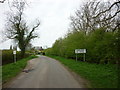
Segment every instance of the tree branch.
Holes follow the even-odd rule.
[[[30,40],[37,37],[38,36],[33,36],[32,34],[37,27],[39,27],[40,23],[39,21],[38,24],[35,26],[33,28],[29,34],[26,38],[25,43],[26,46]]]
[[[1,2],[0,0],[0,3],[4,3],[5,1],[6,0],[2,0]]]
[[[115,5],[119,6],[116,4],[120,4],[120,1],[113,3],[109,8],[104,11],[101,12],[94,17],[92,18],[95,18],[104,13],[108,11]]]
[[[38,24],[34,27],[33,28],[29,35],[30,37],[34,31],[38,26],[39,28],[40,22],[38,22]]]

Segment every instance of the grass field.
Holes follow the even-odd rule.
[[[59,60],[61,63],[65,65],[78,74],[89,81],[90,81],[92,89],[93,88],[117,88],[117,82],[118,84],[117,79],[118,81],[117,73],[117,69],[116,65],[110,65],[96,64],[84,62],[79,62],[81,61],[76,62],[75,60],[63,58],[64,57],[54,56],[49,56],[49,57]]]
[[[32,56],[34,55],[31,56],[27,58],[22,59],[18,61],[15,63],[13,63],[2,66],[2,83],[4,83],[8,81],[9,80],[14,77],[21,72],[23,68],[25,68],[26,65],[28,60],[35,58],[37,58],[37,56]]]

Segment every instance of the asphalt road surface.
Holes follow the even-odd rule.
[[[60,62],[51,58],[44,56],[39,56],[39,58],[34,59],[30,60],[28,66],[27,65],[26,69],[29,69],[28,74],[27,72],[23,72],[19,75],[6,86],[8,88],[83,88],[82,82],[84,81],[81,81],[81,83],[73,76],[75,75],[72,75],[70,71],[63,66]]]

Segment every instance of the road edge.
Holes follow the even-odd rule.
[[[11,83],[13,81],[19,77],[20,76],[24,74],[28,74],[22,70],[27,69],[29,70],[30,66],[30,61],[35,59],[29,59],[31,60],[27,61],[27,64],[24,69],[21,70],[16,76],[12,78],[8,81],[2,84],[2,88],[8,88],[8,87]],[[38,56],[38,58],[39,58],[39,57]]]
[[[75,80],[78,81],[79,84],[84,88],[92,88],[91,83],[90,85],[90,81],[89,81],[83,77],[79,75],[68,67],[66,66],[58,60],[50,57],[49,56],[45,56],[48,57],[57,61],[66,69],[70,72],[68,73],[71,73]],[[83,83],[81,85],[81,79]]]

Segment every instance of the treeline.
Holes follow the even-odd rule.
[[[115,2],[111,4],[111,3],[93,2],[88,2],[75,12],[75,16],[71,16],[71,24],[69,29],[70,29],[69,31],[64,38],[60,38],[53,44],[52,48],[47,49],[46,52],[47,55],[56,55],[64,57],[69,58],[75,59],[75,49],[87,49],[86,57],[86,61],[88,62],[95,63],[105,63],[103,64],[112,63],[118,63],[119,50],[120,36],[120,30],[119,14],[120,7],[116,7],[119,5],[120,5],[120,1],[119,0]],[[79,53],[78,58],[79,60],[83,61],[83,55]]]
[[[76,57],[75,53],[75,49],[87,49],[86,57],[86,61],[96,63],[116,63],[116,47],[115,43],[116,39],[115,40],[116,34],[117,33],[108,32],[104,32],[104,30],[102,27],[101,29],[97,29],[96,31],[89,34],[90,35],[85,35],[85,33],[83,31],[79,32],[69,33],[65,38],[61,38],[57,40],[56,41],[53,46],[53,47],[47,50],[46,49],[46,54],[49,55],[51,54],[52,55],[62,56],[63,57],[75,59]],[[78,59],[82,61],[83,61],[83,56],[82,54],[78,54]]]

